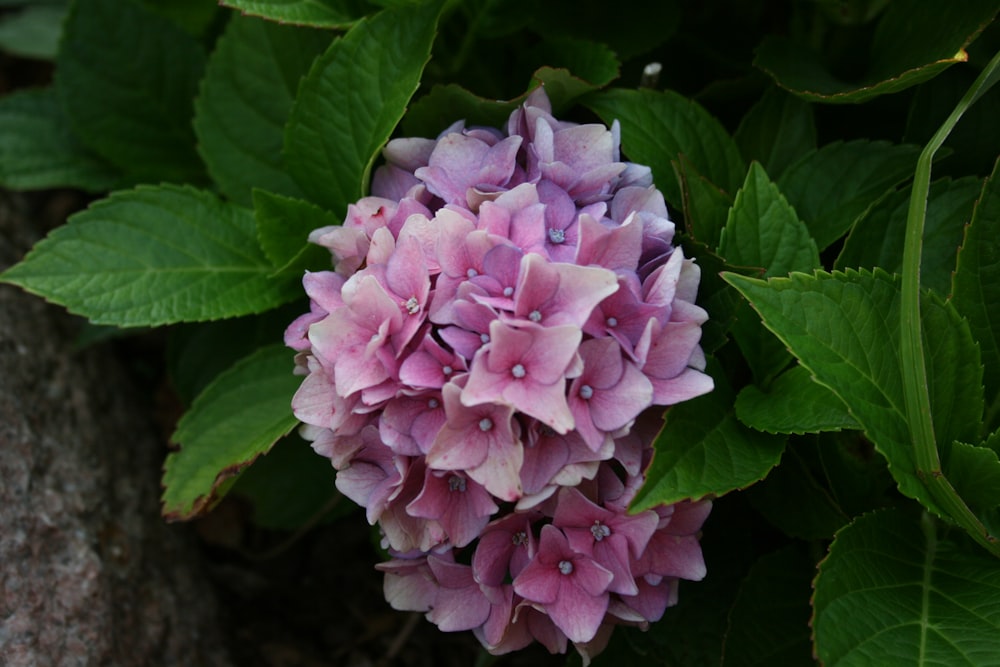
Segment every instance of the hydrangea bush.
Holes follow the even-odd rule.
[[[170,394],[184,406],[164,465],[162,511],[168,521],[195,519],[236,498],[252,531],[301,531],[322,522],[372,531],[371,560],[390,606],[424,614],[469,664],[709,665],[995,664],[1000,647],[1000,316],[999,55],[995,0],[934,4],[913,0],[790,3],[645,3],[401,0],[12,0],[0,15],[0,50],[54,63],[52,84],[0,98],[0,185],[15,190],[76,189],[94,198],[0,277],[82,316],[90,342],[162,326]],[[344,567],[345,553],[330,553],[330,568]]]
[[[473,629],[490,652],[509,652],[537,639],[554,652],[606,640],[605,628],[616,623],[649,624],[675,602],[678,579],[700,580],[706,573],[696,536],[711,506],[708,501],[674,504],[634,514],[627,513],[652,454],[655,427],[636,421],[652,406],[669,406],[712,389],[699,341],[707,313],[695,304],[699,267],[672,244],[675,229],[648,167],[620,161],[620,127],[557,121],[541,86],[509,117],[505,131],[455,123],[435,139],[395,138],[384,148],[386,163],[374,173],[372,194],[349,206],[344,224],[318,228],[308,238],[332,252],[336,271],[308,273],[303,281],[312,305],[284,334],[306,377],[291,404],[308,441],[339,470],[335,486],[378,523],[393,560],[383,565],[387,597],[396,609],[423,611],[444,631]]]

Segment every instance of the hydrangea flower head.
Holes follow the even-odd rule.
[[[510,116],[505,131],[454,124],[435,139],[392,139],[383,151],[386,162],[374,174],[372,195],[350,206],[343,225],[316,229],[309,239],[331,250],[333,270],[307,274],[303,282],[312,308],[288,327],[286,337],[305,379],[292,404],[305,436],[337,468],[337,489],[365,508],[369,523],[378,524],[393,560],[383,564],[386,597],[394,608],[421,611],[444,631],[471,630],[490,652],[505,653],[537,641],[557,653],[572,643],[586,660],[606,643],[614,624],[647,626],[675,602],[678,579],[700,579],[706,574],[697,537],[711,504],[685,502],[632,515],[626,512],[652,456],[652,431],[642,413],[706,393],[713,388],[699,343],[706,312],[694,303],[700,271],[673,243],[674,226],[648,168],[620,161],[618,127],[557,121],[542,87]]]

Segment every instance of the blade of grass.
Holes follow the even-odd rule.
[[[920,266],[932,161],[935,155],[963,114],[972,104],[1000,79],[1000,51],[986,66],[946,120],[924,148],[918,160],[908,211],[903,258],[901,306],[901,332],[900,351],[906,412],[914,448],[917,471],[937,501],[947,512],[949,516],[990,552],[1000,558],[1000,540],[993,536],[960,496],[943,473],[934,432],[923,345],[920,312]]]

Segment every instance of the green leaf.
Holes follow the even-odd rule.
[[[457,84],[435,85],[429,93],[416,100],[401,122],[402,131],[405,136],[436,137],[439,133],[459,119],[464,119],[468,125],[474,125],[490,127],[503,127],[509,115],[523,100],[527,94],[508,101],[487,99],[479,96]]]
[[[735,133],[734,138],[746,162],[759,161],[771,176],[779,177],[788,166],[817,146],[817,134],[812,107],[806,102],[777,88],[770,87],[762,97],[745,115]]]
[[[722,190],[699,173],[697,169],[685,155],[680,155],[674,163],[674,169],[681,191],[685,225],[691,237],[712,248],[717,248],[719,240],[733,202],[733,197]]]
[[[802,442],[797,442],[787,448],[781,464],[768,474],[766,479],[746,490],[747,499],[771,524],[787,535],[807,540],[826,540],[831,538],[835,532],[848,522],[849,518],[823,486],[798,452]]]
[[[342,38],[337,40],[316,62],[301,86],[285,133],[285,148],[289,169],[301,188],[313,201],[341,215],[348,205],[365,194],[372,164],[402,116],[411,97],[417,88],[433,42],[440,3],[434,2],[424,6],[407,6],[383,10],[372,18],[360,21]]]
[[[807,370],[800,366],[794,366],[776,377],[765,392],[752,384],[739,391],[734,407],[736,416],[745,425],[764,432],[780,434],[799,434],[860,428],[842,401],[826,387],[814,381]]]
[[[415,102],[402,121],[403,133],[407,136],[434,137],[458,119],[464,119],[466,124],[500,128],[505,126],[510,113],[520,105],[537,85],[544,85],[555,113],[568,108],[581,96],[596,90],[604,84],[591,81],[567,69],[544,66],[535,71],[528,91],[510,100],[498,100],[481,97],[456,84],[439,85]],[[599,71],[593,73],[600,78],[608,78],[611,68],[617,74],[618,65],[612,53],[600,50],[596,52],[611,60],[603,62],[604,74]]]
[[[890,509],[863,516],[837,534],[826,559],[821,563],[815,585],[813,627],[816,653],[823,664],[832,667],[859,665],[974,665],[981,667],[1000,664],[1000,605],[996,604],[1000,593],[1000,572],[996,559],[943,537],[927,515],[920,520],[900,510]]]
[[[879,451],[887,458],[891,472],[905,495],[919,500],[936,512],[942,512],[919,479],[905,413],[898,347],[900,338],[900,282],[879,270],[874,273],[861,272],[801,274],[761,281],[729,273],[723,277],[747,298],[770,330],[776,334],[819,383],[827,387],[843,401]],[[976,438],[983,404],[978,350],[966,325],[953,308],[926,292],[922,299],[923,328],[935,433],[941,447],[956,440],[970,441]]]
[[[923,250],[920,269],[922,286],[944,295],[948,295],[955,264],[955,254],[961,242],[964,228],[971,217],[973,206],[980,192],[982,182],[974,176],[957,180],[941,179],[931,185],[927,207]],[[902,273],[903,246],[911,188],[907,187],[891,194],[877,203],[857,221],[835,263],[836,268],[873,268],[877,266],[891,273]]]
[[[191,188],[166,185],[157,187],[147,186],[115,193],[74,216],[40,243],[21,262],[0,275],[3,280],[20,286],[97,323],[121,326],[153,326],[184,321],[204,321],[265,311],[292,299],[302,293],[297,281],[271,279],[274,268],[257,244],[254,220],[251,211],[223,202],[210,193]]]
[[[122,184],[123,178],[118,170],[90,151],[79,141],[70,128],[68,119],[60,106],[53,88],[17,92],[0,99],[0,184],[11,189],[30,190],[60,187],[73,187],[92,192],[108,191]]]
[[[171,326],[168,331],[166,364],[171,386],[187,408],[200,392],[219,375],[239,360],[259,349],[282,339],[285,330],[292,321],[309,308],[303,293],[303,299],[262,314],[210,322],[186,323]]]
[[[301,196],[301,192],[287,172],[283,155],[284,130],[300,81],[316,58],[330,43],[331,35],[327,32],[297,28],[240,16],[232,16],[209,61],[195,106],[194,128],[199,142],[198,149],[213,179],[224,194],[238,203],[249,206],[251,202],[251,189],[257,187],[294,196]]]
[[[760,268],[764,276],[785,275],[792,271],[805,271],[820,267],[818,251],[808,230],[759,164],[755,162],[751,166],[743,186],[737,194],[721,236],[719,250],[730,265]],[[791,361],[788,352],[778,340],[764,330],[745,304],[737,313],[732,332],[759,383],[766,383]]]
[[[737,193],[719,244],[719,253],[732,265],[761,268],[765,277],[785,275],[793,271],[808,271],[820,266],[818,250],[806,227],[759,163],[753,162],[742,187]]]
[[[989,510],[1000,506],[1000,462],[997,451],[986,446],[976,446],[960,442],[952,444],[948,459],[945,463],[945,473],[959,494],[974,510]]]
[[[253,523],[260,527],[276,530],[292,530],[301,529],[316,522],[344,515],[357,509],[356,505],[343,497],[335,487],[335,472],[328,459],[317,455],[307,443],[293,433],[277,442],[269,452],[259,458],[238,477],[230,492],[230,497],[245,498],[253,508]]]
[[[326,28],[348,28],[364,15],[367,8],[365,3],[354,0],[220,0],[221,5],[239,10],[244,14],[263,18],[280,23]]]
[[[680,209],[681,193],[671,163],[677,160],[679,155],[685,155],[701,174],[725,192],[735,192],[743,180],[746,169],[736,144],[720,123],[696,102],[669,91],[613,89],[587,99],[586,105],[594,111],[609,125],[616,119],[621,123],[622,149],[630,160],[651,167],[656,185],[664,194],[665,200]]]
[[[545,40],[539,47],[541,61],[547,65],[534,73],[537,80],[541,71],[554,72],[561,69],[571,73],[573,77],[589,85],[588,90],[604,87],[619,77],[620,64],[614,51],[603,43],[576,37],[565,37]],[[562,100],[563,95],[555,94],[559,104],[553,103],[553,114],[560,115],[568,104]]]
[[[984,424],[989,431],[1000,425],[1000,308],[996,308],[1000,301],[1000,160],[998,160],[991,175],[985,182],[970,225],[966,229],[964,241],[960,250],[952,287],[952,301],[957,309],[969,322],[972,332],[982,351],[987,409]]]
[[[930,79],[951,65],[968,60],[964,50],[992,20],[998,10],[995,0],[970,0],[960,3],[941,3],[930,10],[919,0],[896,0],[891,3],[879,23],[872,42],[868,70],[856,81],[841,80],[827,69],[820,55],[810,48],[784,37],[768,36],[758,48],[754,64],[769,74],[781,86],[806,99],[829,103],[858,103],[880,95],[897,92]]]
[[[258,239],[263,250],[273,264],[281,273],[293,273],[300,276],[303,270],[331,268],[331,255],[328,249],[308,243],[308,236],[313,230],[323,227],[342,224],[341,218],[308,202],[281,196],[255,189],[253,196]]]
[[[834,142],[806,155],[786,170],[776,183],[809,229],[821,251],[844,234],[867,209],[896,185],[909,177],[913,172],[919,152],[919,147],[905,145],[895,146],[883,141],[856,140],[849,142]]]
[[[740,588],[734,604],[730,610],[722,663],[722,667],[770,667],[776,665],[787,667],[813,665],[809,628],[811,583],[815,570],[813,563],[796,546],[789,546],[761,557],[753,566]]]
[[[150,11],[130,0],[77,0],[69,13],[56,67],[56,89],[75,131],[89,147],[139,181],[204,182],[204,170],[195,148],[196,141],[191,125],[194,98],[205,64],[205,53],[198,42],[171,21]]]
[[[633,501],[631,510],[640,511],[663,504],[724,494],[735,489],[744,488],[763,478],[780,461],[786,438],[750,430],[738,422],[732,414],[730,393],[716,376],[716,388],[712,393],[672,407],[667,412],[664,427],[654,443],[656,453],[646,475],[646,481]]]
[[[41,5],[33,6],[28,5],[18,12],[4,15],[0,23],[0,50],[21,57],[49,60],[55,59],[67,9],[66,5],[58,6]]]
[[[220,376],[201,393],[179,423],[172,439],[181,447],[166,458],[163,480],[162,514],[169,520],[187,520],[205,512],[224,495],[236,477],[259,456],[267,452],[277,440],[291,431],[297,423],[290,406],[291,400],[301,381],[301,377],[293,375],[293,353],[279,343],[262,349],[242,360]]]

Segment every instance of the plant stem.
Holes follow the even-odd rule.
[[[968,107],[1000,79],[1000,53],[997,53],[923,150],[918,160],[908,211],[903,258],[901,305],[901,333],[900,348],[905,406],[915,456],[916,472],[930,491],[932,496],[945,512],[991,553],[1000,557],[1000,543],[986,528],[955,490],[943,474],[934,432],[924,353],[920,312],[920,269],[922,246],[932,162],[935,154]]]

